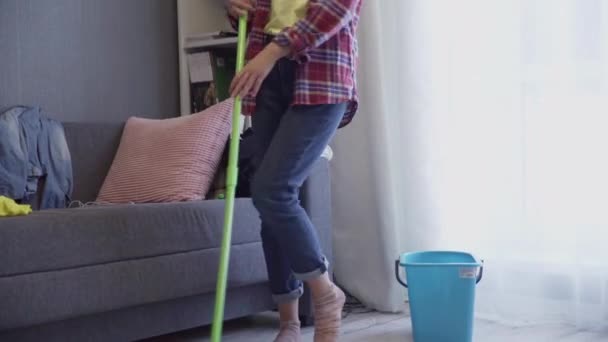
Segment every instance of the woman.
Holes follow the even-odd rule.
[[[249,19],[249,38],[246,56],[248,63],[231,83],[231,96],[242,96],[244,103],[244,114],[251,114],[257,159],[259,165],[252,183],[252,198],[262,220],[261,233],[271,290],[279,308],[281,327],[276,342],[300,341],[300,323],[298,317],[298,299],[303,293],[303,281],[309,286],[314,304],[316,342],[337,341],[345,295],[330,279],[327,273],[328,265],[319,244],[315,229],[298,200],[299,190],[315,162],[338,129],[350,122],[357,108],[355,77],[357,45],[355,35],[362,0],[232,0],[227,0],[228,13],[235,23],[237,17],[247,14]]]

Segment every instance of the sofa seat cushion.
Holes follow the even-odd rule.
[[[176,203],[98,206],[75,209],[52,210],[36,212],[29,216],[0,219],[0,277],[19,275],[30,273],[58,270],[193,251],[219,247],[222,236],[224,209],[224,201],[212,200]],[[235,217],[233,235],[233,245],[259,242],[259,217],[250,199],[237,199],[235,206]]]

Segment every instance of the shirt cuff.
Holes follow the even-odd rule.
[[[226,13],[226,16],[230,24],[233,29],[238,30],[238,19],[233,17],[233,16],[228,13]]]

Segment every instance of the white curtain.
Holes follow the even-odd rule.
[[[368,305],[387,312],[404,309],[405,293],[394,280],[393,262],[400,253],[414,250],[451,249],[470,251],[485,260],[486,276],[478,288],[478,316],[514,324],[562,322],[585,328],[608,328],[608,0],[373,0],[364,2],[360,32],[360,110],[353,124],[340,132],[334,145],[333,182],[335,225],[336,276],[339,282]]]

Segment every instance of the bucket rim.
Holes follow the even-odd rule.
[[[399,258],[399,265],[405,267],[426,267],[430,266],[437,267],[482,267],[483,263],[480,259],[476,257],[471,253],[461,251],[445,250],[428,250],[426,251],[417,251],[405,253],[402,253]],[[422,254],[425,253],[442,253],[459,254],[468,256],[472,258],[475,262],[452,262],[454,263],[446,262],[442,263],[420,262],[412,263],[414,262],[405,262],[407,257],[416,254]]]

